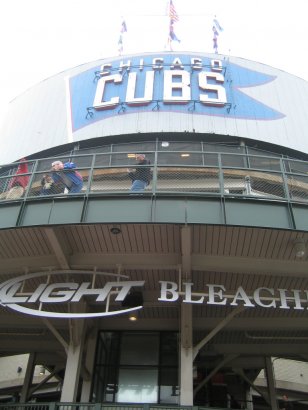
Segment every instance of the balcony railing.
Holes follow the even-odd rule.
[[[231,153],[199,152],[187,152],[184,157],[182,152],[156,152],[146,152],[147,157],[151,159],[151,181],[142,194],[147,195],[177,195],[233,197],[299,202],[308,205],[308,165],[304,161],[300,161],[266,156],[257,156]],[[80,155],[63,158],[47,158],[5,165],[0,168],[0,202],[32,200],[38,198],[68,195],[68,191],[63,185],[54,183],[49,186],[44,184],[49,177],[53,178],[51,164],[54,160],[71,161],[76,164],[76,170],[83,176],[83,184],[81,192],[69,194],[75,196],[102,195],[131,195],[131,181],[129,177],[128,168],[144,168],[144,166],[136,166],[133,155],[128,153],[101,153],[90,155]]]
[[[213,407],[183,406],[171,406],[163,405],[141,404],[114,404],[92,403],[59,403],[52,402],[48,403],[8,403],[0,404],[0,410],[209,410]],[[216,410],[227,410],[227,407],[215,407]]]

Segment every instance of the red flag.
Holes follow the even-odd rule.
[[[174,6],[172,0],[170,0],[169,7],[169,13],[170,23],[178,22],[179,20],[179,18]]]

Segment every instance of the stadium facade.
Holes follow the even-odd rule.
[[[308,280],[307,244],[308,234],[308,83],[283,71],[245,59],[215,54],[162,52],[105,59],[78,66],[43,81],[13,100],[1,133],[0,256],[0,336],[2,356],[30,353],[24,384],[18,392],[21,403],[40,399],[32,380],[34,366],[39,365],[49,370],[45,381],[57,378],[58,388],[43,397],[46,401],[70,404],[86,402],[88,407],[118,406],[149,407],[199,406],[206,408],[278,409],[282,396],[287,393],[298,409],[304,408],[307,394],[286,384],[276,386],[272,357],[308,361]],[[143,191],[132,191],[130,174],[150,170],[150,182]],[[71,193],[67,178],[76,171],[83,177],[82,189]],[[58,161],[76,164],[76,169],[55,171],[50,165]],[[260,386],[254,382],[264,369],[267,381]],[[65,184],[52,183],[45,189],[46,177],[56,182],[56,174]],[[143,154],[149,163],[136,163],[136,154]]]

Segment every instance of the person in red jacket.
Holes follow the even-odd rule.
[[[22,158],[19,164],[15,175],[10,181],[8,185],[9,192],[6,196],[6,199],[16,199],[21,198],[29,182],[30,176],[28,173],[29,172],[28,167],[28,165],[25,158]]]

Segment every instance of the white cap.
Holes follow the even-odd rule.
[[[54,161],[51,165],[53,166],[58,165],[62,165],[63,164],[62,161],[57,160],[59,161]]]

